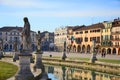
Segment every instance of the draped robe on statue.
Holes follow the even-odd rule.
[[[22,32],[22,40],[23,46],[23,50],[31,50],[31,43],[30,30],[30,25],[28,21],[29,20],[24,20],[25,24],[24,23],[24,28]]]

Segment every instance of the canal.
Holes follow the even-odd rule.
[[[46,63],[45,68],[46,72],[48,73],[48,77],[52,79],[50,80],[120,80],[120,76],[118,76],[111,74],[103,73],[90,70],[86,70],[75,68],[67,67],[63,66],[59,66],[47,65]]]

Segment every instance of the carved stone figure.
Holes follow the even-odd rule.
[[[31,42],[30,29],[30,25],[27,17],[25,17],[24,20],[24,28],[22,32],[22,40],[23,46],[23,50],[31,50]]]
[[[40,32],[39,30],[37,36],[36,34],[37,42],[37,50],[40,50],[41,46],[40,48],[41,44],[41,39]]]
[[[14,46],[14,51],[17,51],[17,42],[14,42],[13,48]]]

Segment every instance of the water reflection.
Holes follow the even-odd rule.
[[[57,66],[45,65],[45,69],[48,74],[48,77],[52,79],[50,80],[120,80],[120,76],[117,76],[109,74],[97,72],[88,70],[84,70],[80,69],[67,67],[63,66]]]

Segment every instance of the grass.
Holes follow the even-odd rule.
[[[103,59],[101,58],[97,60],[101,62],[111,63],[120,64],[120,60],[107,59]],[[84,58],[74,57],[70,57],[66,59],[74,60],[78,60],[89,61],[91,59],[89,58]],[[61,57],[55,56],[56,57],[51,57],[57,59],[61,59]],[[45,56],[42,58],[51,58],[49,56]]]
[[[0,80],[5,80],[13,76],[14,76],[18,69],[18,67],[17,66],[10,63],[8,63],[0,61]]]
[[[108,59],[98,59],[98,61],[103,62],[109,63],[113,63],[120,64],[120,60],[116,60]]]

